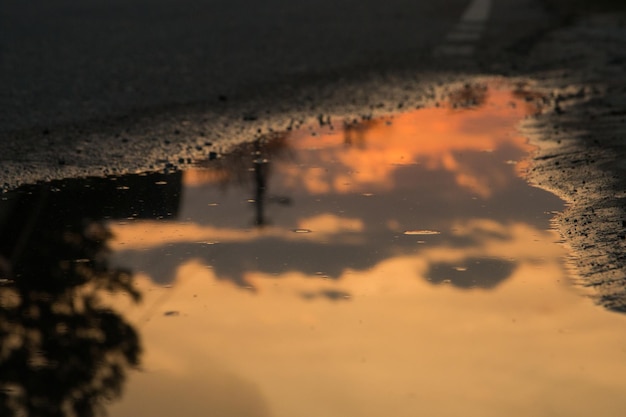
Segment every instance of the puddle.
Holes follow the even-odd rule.
[[[111,416],[416,416],[475,416],[622,415],[626,408],[626,318],[595,306],[570,284],[564,264],[566,254],[550,224],[552,213],[563,209],[563,203],[553,195],[528,185],[522,178],[530,147],[513,127],[533,109],[531,103],[505,89],[478,86],[453,94],[453,105],[414,111],[390,118],[278,135],[243,146],[228,156],[177,174],[150,174],[101,179],[71,180],[27,187],[2,195],[0,206],[0,408],[10,415],[89,415],[100,406]]]

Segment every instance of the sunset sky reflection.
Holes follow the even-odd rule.
[[[550,416],[555,408],[565,416],[616,416],[626,408],[623,390],[626,386],[626,319],[595,306],[570,283],[563,262],[566,252],[549,226],[551,213],[564,207],[559,198],[527,184],[522,177],[531,147],[514,129],[528,112],[527,105],[508,90],[481,86],[481,105],[462,110],[447,106],[413,111],[346,130],[339,126],[314,136],[299,132],[282,137],[271,152],[261,144],[241,150],[237,159],[184,172],[182,200],[177,220],[112,222],[114,263],[133,269],[145,298],[142,307],[132,307],[119,297],[113,299],[139,327],[146,342],[145,371],[134,376],[123,402],[111,406],[111,416],[151,415],[324,416]],[[438,233],[404,233],[422,230]]]

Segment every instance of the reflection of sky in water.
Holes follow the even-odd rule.
[[[113,416],[149,415],[326,416],[415,416],[590,415],[617,416],[626,411],[626,338],[624,317],[596,308],[567,285],[563,265],[564,251],[549,227],[549,212],[563,208],[557,197],[529,186],[516,174],[525,167],[516,163],[531,151],[523,138],[514,135],[514,126],[524,115],[524,107],[506,91],[490,90],[483,106],[467,110],[426,109],[344,130],[328,130],[314,137],[300,132],[243,148],[231,157],[184,174],[185,187],[177,220],[112,222],[114,263],[132,268],[146,297],[142,308],[127,306],[127,314],[138,324],[146,342],[145,370],[131,381],[125,401],[110,408]]]
[[[524,237],[513,235],[521,227],[525,227],[529,237],[548,228],[549,215],[544,212],[562,208],[556,196],[531,187],[516,174],[516,167],[512,162],[524,157],[529,149],[523,138],[512,136],[512,127],[523,111],[511,106],[508,93],[492,92],[493,100],[486,109],[461,112],[445,109],[427,109],[322,135],[294,138],[277,138],[267,145],[246,147],[217,166],[185,173],[185,187],[178,223],[135,222],[127,225],[113,225],[120,242],[119,262],[146,273],[159,283],[170,283],[181,263],[194,259],[214,268],[218,278],[249,286],[249,275],[259,272],[275,275],[295,271],[314,277],[321,274],[337,280],[347,271],[364,271],[389,258],[403,254],[419,257],[424,263],[423,278],[432,275],[433,282],[448,281],[463,288],[476,287],[491,288],[508,277],[514,268],[518,253],[491,253],[486,246],[497,244],[506,246]],[[407,234],[403,232],[423,229],[441,232],[433,235]],[[262,175],[263,195],[257,195],[258,175]],[[448,255],[433,255],[446,247]],[[265,225],[255,228],[255,222]]]

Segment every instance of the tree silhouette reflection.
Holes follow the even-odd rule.
[[[105,404],[121,395],[128,369],[139,365],[141,351],[139,334],[119,313],[106,306],[102,299],[103,293],[113,291],[128,294],[136,303],[141,296],[134,286],[130,270],[109,268],[107,243],[112,236],[100,219],[105,216],[107,202],[125,200],[115,191],[129,189],[108,179],[53,184],[25,188],[10,194],[0,206],[0,232],[3,237],[0,249],[0,416],[86,417],[104,414]],[[109,215],[125,215],[124,211],[138,211],[132,205],[121,208],[109,207]],[[63,192],[56,192],[56,186],[63,186]],[[136,201],[144,200],[135,196]]]

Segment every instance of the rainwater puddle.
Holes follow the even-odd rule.
[[[30,187],[3,195],[0,204],[0,330],[0,407],[12,415],[89,415],[84,411],[102,404],[111,417],[158,416],[417,416],[621,416],[626,410],[626,317],[600,309],[571,285],[564,265],[565,251],[550,227],[551,213],[564,209],[557,197],[527,184],[522,178],[530,148],[514,127],[533,108],[523,98],[504,89],[482,87],[461,91],[454,103],[471,103],[470,107],[423,109],[383,119],[319,130],[314,137],[305,130],[263,139],[240,148],[228,156],[173,175],[151,174],[101,179],[71,180]]]

